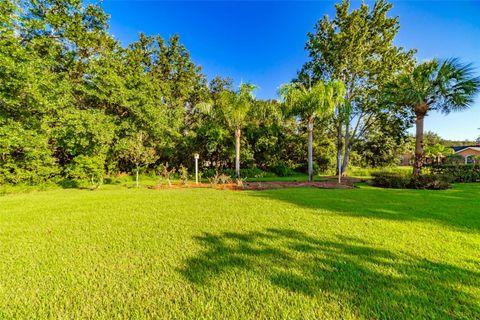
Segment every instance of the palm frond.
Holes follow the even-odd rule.
[[[385,95],[387,100],[393,101],[397,104],[413,109],[420,104],[424,104],[428,106],[428,110],[438,110],[443,113],[447,114],[453,111],[460,111],[470,107],[474,100],[474,98],[480,89],[480,78],[475,76],[474,70],[472,64],[462,64],[458,58],[452,58],[442,61],[436,60],[426,61],[416,66],[412,72],[401,75],[395,82],[386,86],[385,91]]]
[[[434,107],[443,113],[447,114],[451,112],[461,111],[470,107],[474,101],[474,98],[480,89],[480,78],[475,76],[475,70],[472,64],[464,64],[457,58],[451,58],[443,61],[438,70],[436,82],[437,86],[437,93],[439,98]]]
[[[312,86],[307,88],[303,84],[296,82],[288,84],[282,85],[279,90],[280,100],[289,112],[293,115],[299,116],[305,119],[311,119],[323,114],[328,114],[333,112],[335,102],[343,99],[344,93],[343,87],[337,82],[329,84],[319,81]]]

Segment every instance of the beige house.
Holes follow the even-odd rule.
[[[474,146],[460,146],[452,147],[454,153],[459,155],[463,157],[465,161],[465,164],[471,164],[480,162],[479,157],[480,159],[480,145],[476,145]],[[412,166],[414,159],[414,155],[410,153],[404,153],[400,158],[400,166]],[[430,164],[435,162],[433,161],[438,161],[442,164],[444,157],[440,159],[432,159],[427,156],[424,160],[424,164]]]
[[[476,159],[474,158],[480,157],[480,146],[467,146],[463,147],[454,147],[455,154],[462,155],[460,156],[464,157],[465,161],[466,164],[471,163],[475,163]]]

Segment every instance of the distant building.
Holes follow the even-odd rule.
[[[452,147],[455,153],[464,157],[465,161],[466,164],[473,163],[475,163],[477,157],[480,157],[480,145],[477,145],[473,146],[462,146]]]
[[[453,149],[454,153],[463,157],[465,161],[465,164],[479,163],[480,155],[480,145],[471,145],[469,146],[458,146],[450,147]],[[404,153],[400,158],[400,166],[408,166],[412,165],[415,157],[413,153]],[[425,164],[439,163],[443,163],[445,157],[433,158],[427,156],[423,159]]]

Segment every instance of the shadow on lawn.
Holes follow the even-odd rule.
[[[290,189],[261,191],[250,193],[254,197],[258,197],[278,200],[306,208],[326,210],[342,215],[392,220],[421,220],[439,223],[461,229],[463,231],[480,231],[480,215],[478,211],[480,204],[480,185],[465,185],[453,190],[438,191],[420,190],[406,190],[371,188],[363,188],[352,190],[321,190],[309,188],[297,189],[293,193]]]
[[[185,269],[181,270],[186,279],[197,285],[212,285],[215,280],[222,277],[228,278],[233,273],[256,278],[260,280],[267,279],[272,285],[317,299],[327,299],[331,301],[340,301],[351,308],[358,316],[368,318],[474,318],[480,314],[479,298],[459,290],[458,285],[471,286],[476,288],[480,287],[480,273],[446,264],[438,263],[405,255],[396,255],[389,251],[371,246],[361,240],[339,236],[336,241],[321,240],[293,230],[277,229],[268,229],[263,232],[237,233],[225,233],[218,235],[206,234],[196,239],[206,249],[202,254],[188,260]]]

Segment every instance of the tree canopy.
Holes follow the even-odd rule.
[[[371,9],[367,4],[362,3],[358,9],[350,10],[350,1],[345,0],[336,5],[336,16],[331,20],[326,16],[319,20],[313,33],[309,33],[309,39],[306,44],[310,59],[298,74],[298,80],[305,83],[337,79],[343,82],[346,88],[345,102],[348,107],[349,113],[342,112],[335,123],[337,133],[337,148],[344,146],[343,157],[343,170],[347,169],[351,151],[357,141],[367,134],[369,130],[379,122],[383,122],[382,126],[388,126],[387,120],[392,119],[379,116],[384,113],[394,112],[397,118],[403,115],[381,103],[381,92],[384,85],[405,69],[412,65],[415,51],[395,46],[393,42],[399,29],[398,17],[388,17],[392,5],[383,0],[376,1]]]

